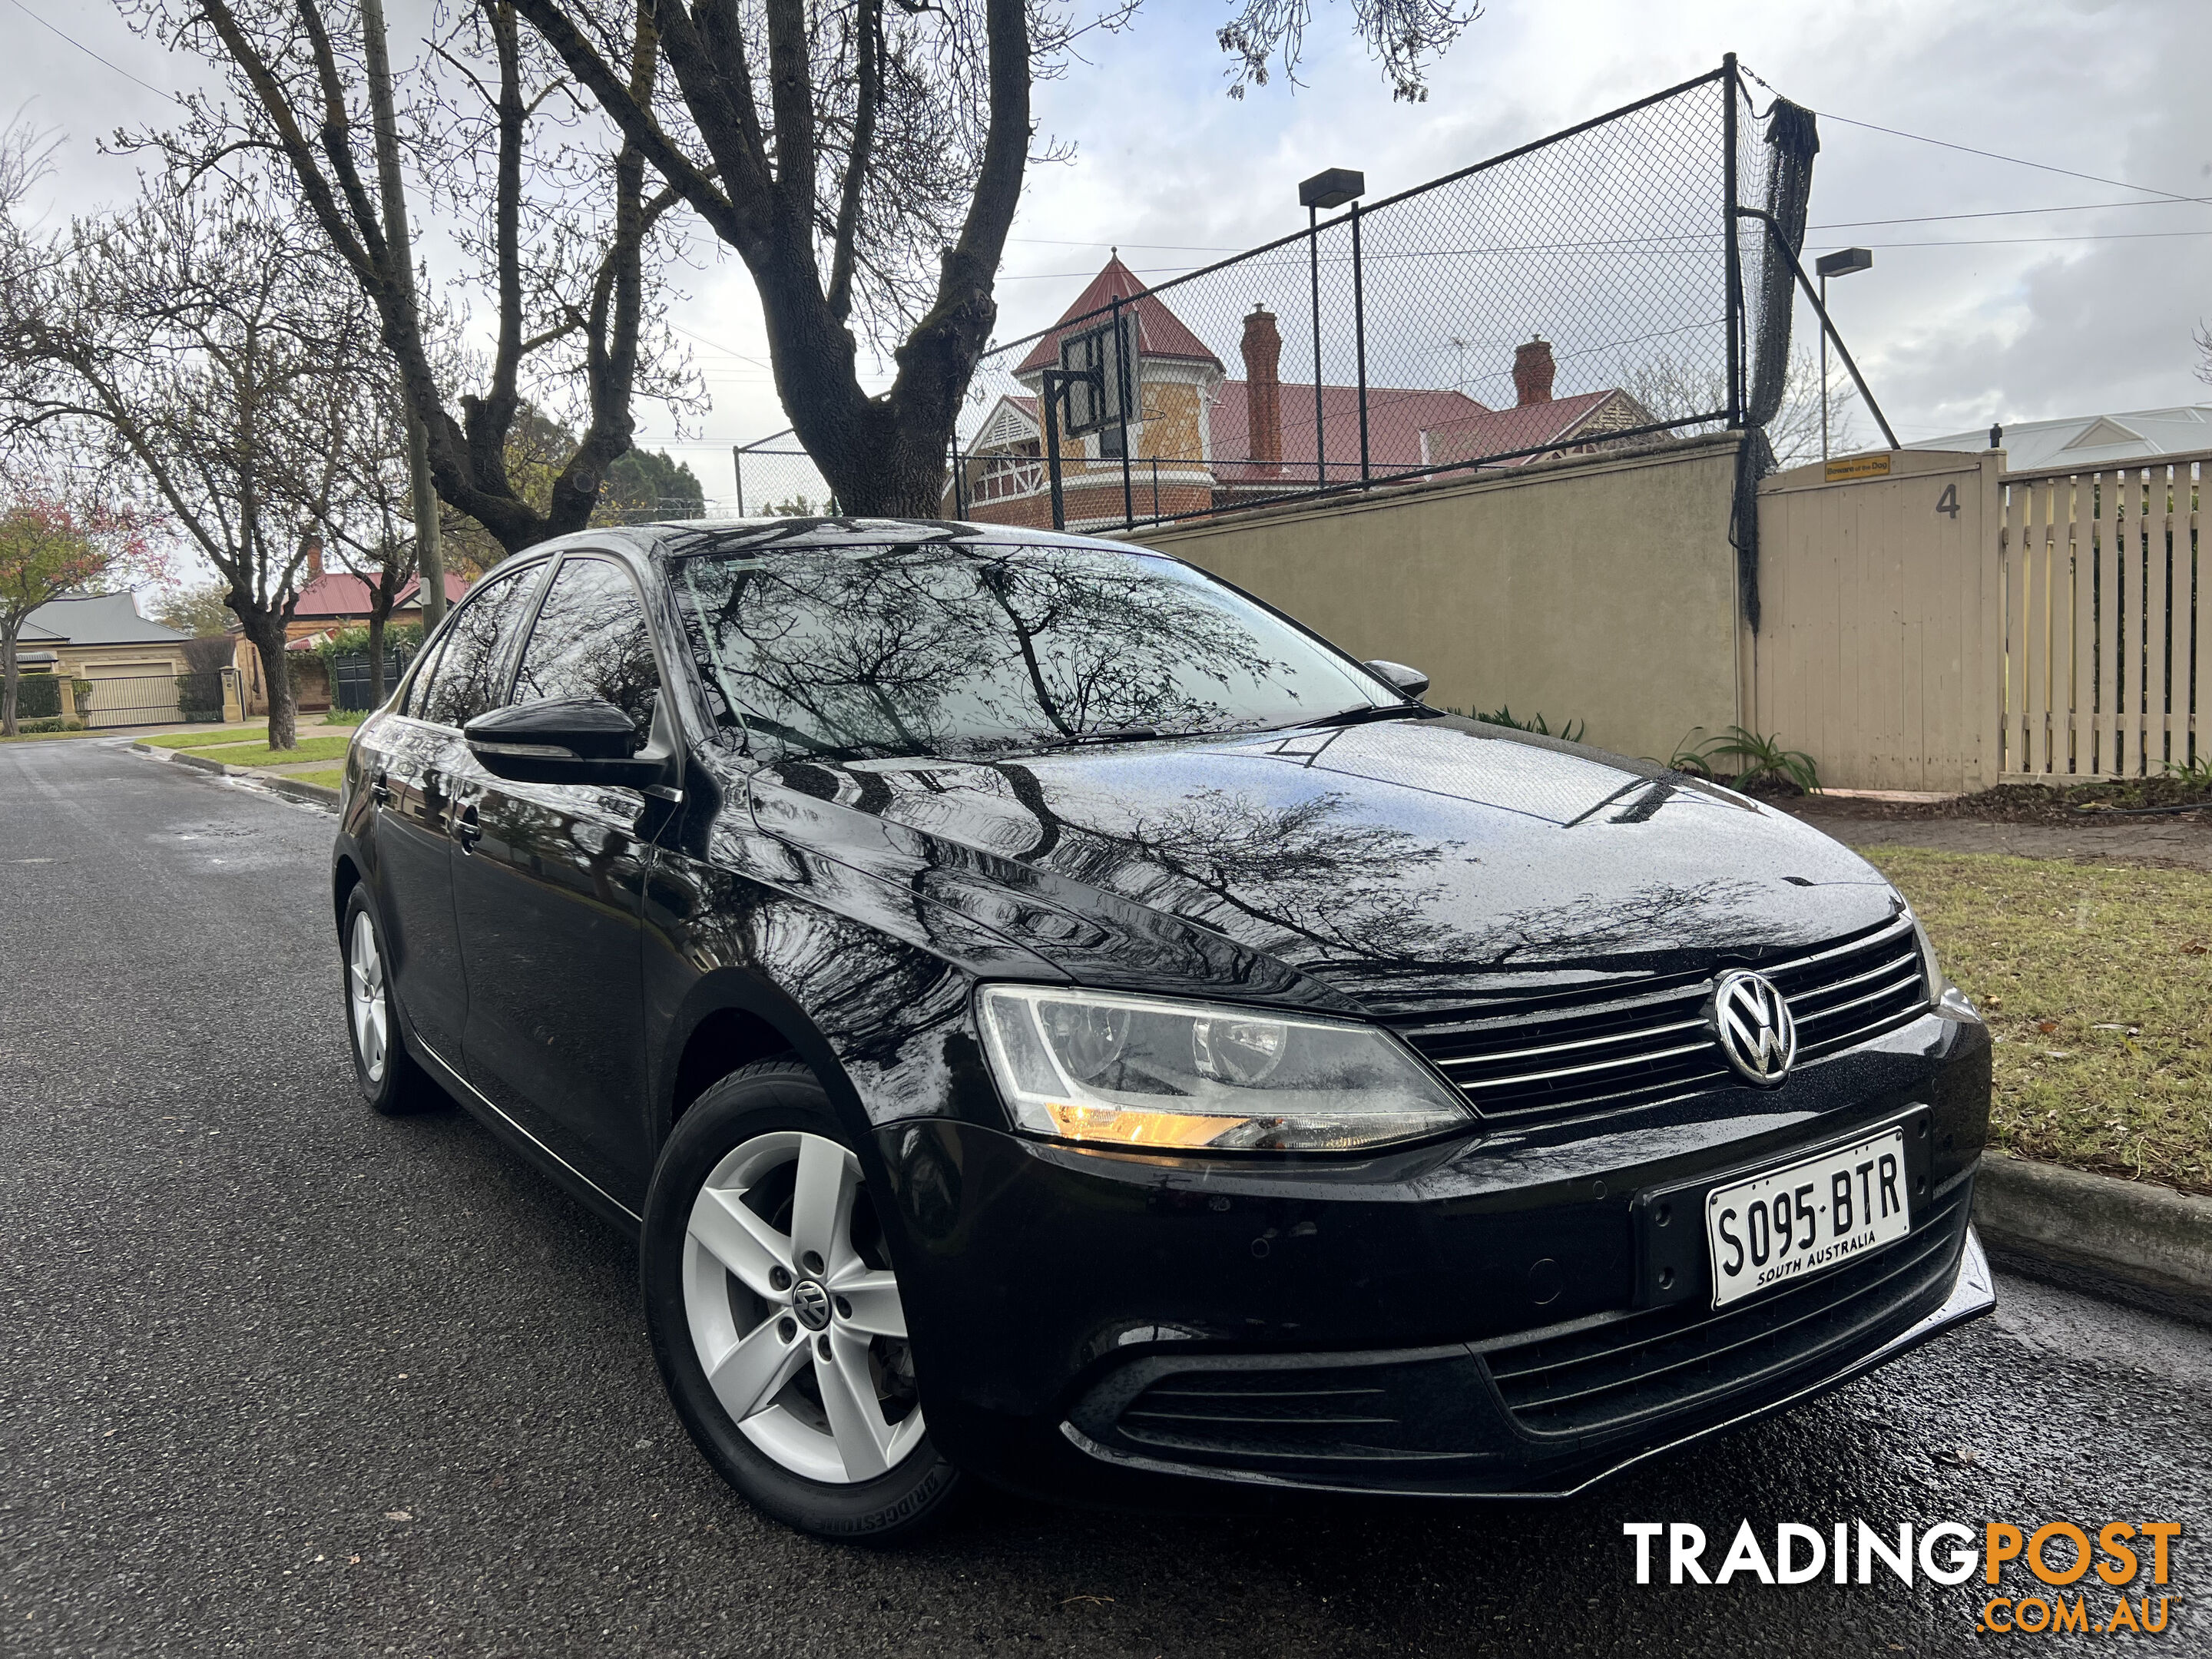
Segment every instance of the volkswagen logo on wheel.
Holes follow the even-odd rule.
[[[1762,1087],[1775,1087],[1785,1080],[1796,1058],[1796,1036],[1794,1020],[1782,993],[1765,975],[1747,970],[1735,970],[1724,975],[1715,989],[1710,1016],[1717,1041],[1732,1068],[1747,1081]]]
[[[800,1322],[810,1331],[821,1331],[828,1327],[830,1316],[830,1298],[825,1288],[813,1279],[802,1279],[795,1285],[792,1292],[792,1308]]]

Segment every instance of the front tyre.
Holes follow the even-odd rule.
[[[845,1143],[817,1079],[796,1061],[749,1066],[708,1089],[684,1114],[659,1158],[642,1220],[641,1267],[648,1328],[671,1400],[695,1443],[726,1480],[758,1508],[800,1530],[858,1541],[886,1542],[932,1525],[957,1498],[962,1479],[930,1442],[918,1394],[902,1302],[857,1158]]]
[[[341,926],[342,970],[344,977],[349,1042],[358,1088],[368,1104],[381,1115],[402,1115],[443,1104],[444,1096],[408,1054],[400,1030],[390,978],[385,938],[366,891],[357,884],[349,896]]]

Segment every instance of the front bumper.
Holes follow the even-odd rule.
[[[1343,1427],[1328,1425],[1333,1445],[1285,1451],[1284,1441],[1297,1431],[1283,1416],[1260,1419],[1277,1437],[1256,1454],[1249,1443],[1215,1462],[1182,1461],[1130,1440],[1131,1412],[1114,1415],[1109,1401],[1085,1401],[1076,1410],[1107,1438],[1096,1440],[1072,1419],[1060,1426],[1069,1443],[1100,1462],[1133,1471],[1322,1492],[1408,1496],[1475,1496],[1506,1498],[1565,1498],[1626,1468],[1812,1398],[1895,1358],[1942,1331],[1993,1310],[1996,1302],[1986,1255],[1969,1223],[1957,1252],[1929,1282],[1947,1288],[1937,1305],[1896,1329],[1897,1308],[1924,1304],[1926,1292],[1902,1300],[1817,1352],[1749,1367],[1725,1384],[1690,1389],[1649,1413],[1644,1433],[1626,1422],[1618,1434],[1476,1449],[1464,1446],[1377,1456],[1380,1447],[1346,1442]],[[1431,1442],[1460,1429],[1480,1437],[1505,1405],[1482,1353],[1470,1347],[1458,1353],[1315,1357],[1304,1364],[1224,1372],[1218,1368],[1167,1372],[1134,1400],[1170,1398],[1187,1407],[1194,1401],[1220,1415],[1224,1405],[1240,1414],[1239,1429],[1249,1435],[1254,1411],[1273,1403],[1311,1419],[1321,1404],[1379,1425],[1377,1413],[1400,1402],[1425,1407],[1420,1425]],[[1237,1393],[1188,1382],[1222,1376],[1248,1385]],[[1139,1431],[1156,1434],[1154,1413]]]
[[[950,1457],[989,1479],[1042,1495],[1158,1502],[1163,1477],[1332,1492],[1510,1497],[1567,1494],[1626,1466],[1833,1387],[1994,1306],[1986,1262],[1967,1220],[1989,1103],[1989,1038],[1980,1024],[1932,1017],[1767,1093],[1730,1089],[1598,1124],[1557,1125],[1344,1164],[1097,1156],[950,1121],[886,1125],[877,1139],[890,1177],[902,1285],[933,1436]],[[1705,1292],[1655,1294],[1637,1195],[1734,1176],[1894,1117],[1926,1126],[1924,1176],[1909,1235],[1845,1266],[1714,1312]]]

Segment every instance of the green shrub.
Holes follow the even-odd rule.
[[[1740,789],[1764,783],[1781,785],[1805,793],[1817,793],[1820,787],[1815,761],[1808,752],[1782,748],[1779,736],[1762,734],[1733,725],[1717,737],[1699,744],[1690,740],[1704,728],[1693,728],[1668,763],[1674,770],[1709,778],[1721,775],[1713,762],[1735,760],[1733,782]]]
[[[1502,706],[1492,711],[1474,710],[1471,717],[1480,723],[1495,725],[1548,736],[1556,735],[1565,741],[1577,743],[1583,741],[1587,723],[1578,720],[1568,720],[1557,733],[1553,733],[1541,713],[1524,720],[1512,715],[1509,706]],[[1457,714],[1462,711],[1452,708],[1449,712]]]
[[[356,654],[366,655],[369,648],[370,629],[364,624],[343,629],[316,647],[314,652],[326,665],[338,656]],[[391,624],[385,630],[384,647],[387,664],[394,653],[401,651],[411,655],[422,644],[422,632],[420,623]]]
[[[17,708],[19,718],[27,720],[58,716],[61,714],[59,694],[60,681],[52,675],[24,675],[19,679]]]

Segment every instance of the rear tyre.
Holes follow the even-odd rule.
[[[853,1541],[889,1543],[936,1524],[960,1495],[963,1477],[935,1449],[924,1422],[901,1297],[861,1170],[812,1072],[795,1061],[750,1065],[714,1085],[687,1110],[663,1152],[647,1202],[641,1243],[644,1299],[656,1357],[675,1409],[695,1443],[726,1480],[763,1511],[800,1530]]]
[[[409,1054],[402,1036],[390,980],[384,936],[365,890],[357,884],[349,896],[340,933],[348,1017],[347,1024],[357,1085],[366,1103],[381,1115],[404,1115],[443,1104],[444,1095]]]

